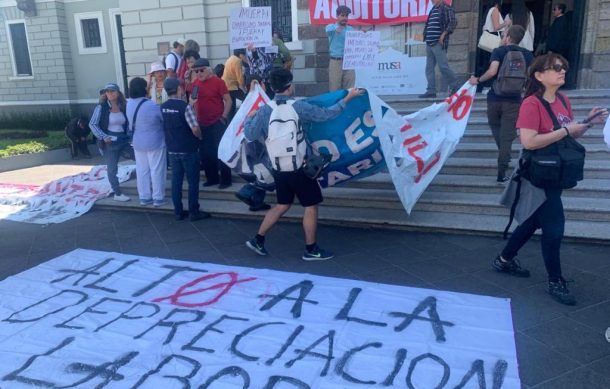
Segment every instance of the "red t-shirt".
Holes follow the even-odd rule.
[[[213,76],[204,81],[198,79],[193,82],[193,86],[198,86],[199,89],[197,99],[196,107],[198,120],[201,125],[209,126],[217,122],[221,117],[224,111],[224,105],[223,96],[229,93],[227,88],[225,82],[216,76]]]
[[[540,134],[552,132],[554,126],[552,120],[546,110],[537,96],[532,95],[523,100],[520,109],[516,125],[517,128],[523,128],[537,130]],[[567,106],[567,109],[557,96],[554,102],[550,104],[552,110],[555,114],[560,125],[565,126],[573,121],[573,116],[571,108],[571,104],[567,96],[562,94]]]

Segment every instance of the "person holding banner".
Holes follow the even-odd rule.
[[[305,250],[301,259],[308,261],[333,259],[334,254],[317,246],[316,236],[318,215],[318,206],[323,200],[321,190],[317,180],[307,177],[303,171],[302,166],[297,166],[297,170],[287,171],[272,171],[276,186],[277,205],[267,212],[255,237],[246,242],[247,247],[262,256],[269,254],[264,246],[265,236],[269,231],[290,208],[294,200],[295,194],[304,209],[303,226],[305,238]],[[302,100],[290,102],[304,127],[306,122],[324,122],[338,116],[343,110],[348,102],[357,96],[363,95],[364,91],[352,88],[343,99],[330,107],[320,107]],[[267,138],[270,119],[273,110],[270,106],[266,105],[249,114],[244,123],[244,135],[248,142],[260,141],[264,142]],[[292,83],[293,77],[291,72],[285,69],[278,69],[271,72],[270,79],[271,87],[275,90],[276,94],[274,101],[280,104],[287,104],[293,94],[294,89]]]
[[[489,67],[480,77],[472,76],[469,80],[470,84],[475,85],[489,81],[497,80],[498,74],[509,52],[518,51],[522,53],[525,63],[517,61],[507,62],[507,66],[515,66],[522,65],[521,70],[524,81],[518,92],[511,94],[497,92],[494,84],[487,95],[487,117],[494,139],[499,151],[498,160],[497,183],[506,183],[509,179],[506,174],[511,158],[512,143],[517,136],[516,123],[522,98],[522,88],[527,77],[525,72],[534,59],[531,52],[518,46],[525,33],[524,27],[513,25],[507,31],[502,41],[502,46],[493,50]]]
[[[331,92],[336,90],[353,88],[355,84],[355,72],[353,69],[343,70],[343,60],[345,44],[346,32],[354,29],[348,25],[348,20],[351,9],[344,5],[339,5],[336,10],[337,22],[326,26],[326,31],[329,41],[329,51],[330,55],[329,64],[329,89]]]
[[[426,44],[426,68],[427,88],[426,93],[418,96],[421,98],[436,98],[436,80],[435,67],[438,66],[442,76],[450,88],[450,94],[454,94],[458,89],[458,81],[455,74],[448,64],[447,53],[449,37],[454,31],[457,25],[454,8],[444,3],[444,0],[431,0],[433,5],[426,22],[424,30],[424,41]]]

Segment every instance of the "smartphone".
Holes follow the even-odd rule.
[[[600,110],[593,115],[589,117],[588,117],[581,122],[581,124],[587,124],[594,119],[604,113],[604,111],[602,110]]]
[[[191,97],[192,99],[196,99],[198,98],[198,94],[199,88],[198,86],[194,86],[191,92]]]

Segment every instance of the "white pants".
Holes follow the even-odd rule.
[[[159,201],[164,199],[165,195],[165,190],[167,171],[167,163],[166,148],[164,147],[159,149],[150,151],[139,151],[135,150],[137,185],[138,194],[140,200],[155,200]]]

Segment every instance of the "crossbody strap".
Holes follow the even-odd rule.
[[[541,96],[537,96],[537,97],[545,108],[552,121],[554,126],[553,130],[557,130],[562,127],[559,123],[555,114],[554,114],[548,101],[547,101]],[[564,107],[568,110],[566,102],[564,98],[561,94],[556,94],[556,97],[560,100]]]
[[[138,113],[142,104],[148,99],[144,98],[138,103],[138,104],[135,110],[134,115],[132,121],[132,132],[136,133],[135,132],[135,125]]]

